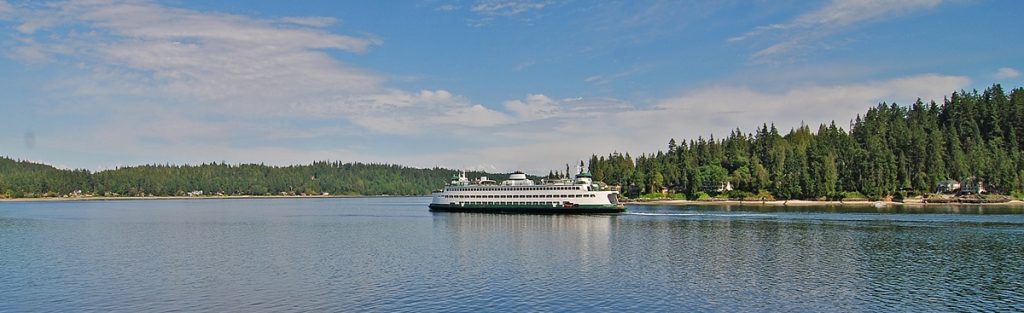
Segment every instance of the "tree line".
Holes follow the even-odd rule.
[[[837,199],[855,193],[874,199],[934,192],[939,183],[948,180],[982,182],[989,192],[1020,195],[1024,189],[1024,88],[1015,88],[1007,95],[998,83],[982,91],[955,91],[940,104],[918,100],[909,106],[881,103],[853,119],[849,131],[833,123],[819,125],[815,131],[805,124],[782,135],[774,125],[764,124],[752,134],[736,129],[723,139],[703,138],[681,142],[670,139],[667,151],[640,155],[634,159],[629,153],[613,153],[607,156],[591,156],[589,166],[595,179],[622,186],[627,196],[668,192],[695,198],[718,191],[736,197],[768,197],[782,199]],[[729,192],[720,187],[727,183],[733,190]]]
[[[440,187],[458,171],[439,167],[423,169],[390,164],[349,163],[322,161],[310,164],[278,167],[259,164],[238,164],[212,163],[196,165],[148,165],[124,167],[92,173],[86,170],[72,170],[58,169],[48,165],[0,157],[0,197],[14,198],[31,197],[49,197],[80,193],[101,196],[184,196],[201,190],[203,195],[319,195],[326,193],[333,195],[425,195]],[[492,174],[480,172],[467,172],[472,176],[488,176],[498,179],[507,178],[507,174]]]

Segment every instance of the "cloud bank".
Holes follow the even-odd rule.
[[[495,104],[478,103],[449,89],[408,90],[392,87],[388,76],[341,61],[337,54],[357,58],[387,44],[373,35],[347,35],[328,31],[343,23],[331,17],[273,17],[265,18],[173,8],[147,2],[64,2],[13,7],[0,0],[0,12],[13,16],[17,25],[7,55],[30,64],[49,66],[60,74],[44,88],[52,94],[38,101],[55,103],[44,109],[73,117],[60,138],[48,141],[60,146],[64,154],[99,154],[105,168],[130,163],[222,161],[293,164],[325,159],[349,161],[392,162],[409,165],[520,170],[542,173],[568,162],[614,151],[651,152],[664,147],[669,138],[683,139],[726,134],[737,126],[748,132],[765,121],[783,128],[836,121],[840,124],[881,101],[908,103],[919,97],[939,100],[947,93],[971,84],[966,77],[930,74],[859,83],[805,84],[778,91],[764,91],[744,84],[716,85],[680,91],[669,97],[639,103],[619,99],[530,93]],[[847,24],[887,16],[854,4],[858,9],[824,9],[775,28],[780,31],[799,30],[827,23]],[[482,15],[512,15],[544,8],[546,2],[481,2],[472,8]],[[624,72],[587,78],[586,82],[599,86],[641,72],[641,67]],[[767,35],[777,30],[757,30],[737,40]]]

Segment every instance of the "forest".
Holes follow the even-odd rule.
[[[1024,88],[1017,87],[1007,94],[998,83],[982,91],[956,91],[939,103],[917,101],[909,106],[881,103],[851,121],[849,131],[833,123],[819,125],[814,132],[808,124],[792,129],[783,135],[773,124],[764,124],[752,134],[736,129],[722,139],[700,137],[686,141],[669,140],[667,150],[633,157],[630,153],[612,153],[606,156],[592,156],[587,164],[595,179],[620,188],[626,197],[666,197],[700,199],[712,196],[735,198],[800,199],[887,198],[934,193],[942,182],[953,181],[983,185],[989,193],[1024,197]],[[0,198],[47,197],[84,194],[100,196],[186,196],[201,191],[206,195],[425,195],[446,183],[457,170],[439,168],[421,169],[389,164],[345,163],[334,161],[319,161],[308,165],[270,166],[259,164],[142,165],[95,172],[59,169],[48,165],[0,157]],[[507,178],[507,174],[469,172],[470,178],[485,175],[498,180]]]
[[[878,199],[935,193],[942,182],[955,181],[975,186],[980,183],[989,193],[1021,196],[1024,189],[1024,88],[1015,88],[1008,95],[998,83],[981,92],[954,92],[940,103],[917,101],[909,106],[881,103],[853,119],[849,131],[833,123],[819,125],[815,130],[806,124],[782,134],[774,125],[764,124],[752,134],[736,129],[724,138],[717,139],[713,136],[686,141],[669,140],[667,150],[633,157],[628,153],[613,153],[607,156],[592,156],[589,165],[595,179],[623,187],[623,193],[630,197],[669,195],[694,199],[725,193],[730,198],[813,199],[840,199],[851,196]]]
[[[36,197],[52,197],[74,194],[102,196],[174,196],[201,195],[205,196],[228,195],[338,195],[425,195],[439,188],[457,172],[453,170],[439,168],[421,169],[389,164],[344,163],[323,161],[310,164],[280,167],[257,164],[239,164],[212,163],[197,165],[149,165],[126,167],[92,173],[85,170],[63,170],[46,165],[0,157],[0,197],[13,198]],[[467,172],[472,176],[488,175],[501,180],[508,175]]]

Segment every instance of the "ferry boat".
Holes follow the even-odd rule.
[[[434,192],[429,207],[432,212],[471,212],[494,213],[569,214],[606,213],[620,213],[625,211],[623,205],[618,202],[618,191],[603,190],[594,182],[591,174],[580,170],[574,179],[567,178],[557,179],[544,179],[539,185],[527,178],[526,174],[518,171],[510,175],[509,179],[498,183],[483,176],[471,182],[463,172],[453,176],[452,181],[442,189]]]

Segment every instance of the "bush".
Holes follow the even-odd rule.
[[[643,194],[639,195],[638,199],[651,200],[663,199],[665,198],[663,194],[659,193],[646,193],[648,194]]]
[[[840,199],[850,201],[864,201],[869,200],[869,198],[861,193],[859,192],[854,191],[852,192],[845,192],[841,193],[840,198]]]
[[[726,194],[729,199],[734,199],[745,200],[750,198],[754,196],[752,193],[740,190],[733,190],[726,193]]]
[[[776,200],[773,194],[772,194],[766,190],[759,190],[757,194],[752,194],[746,199],[744,200],[759,201],[772,201]]]
[[[1011,197],[1017,200],[1024,200],[1024,192],[1016,191],[1011,193]]]
[[[711,196],[704,192],[698,192],[692,196],[694,200],[705,201],[710,200],[713,198]]]

